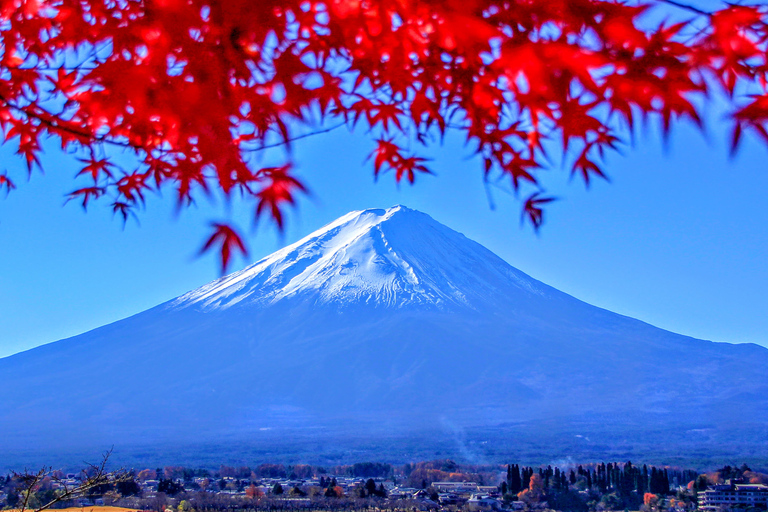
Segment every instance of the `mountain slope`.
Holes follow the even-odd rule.
[[[394,435],[407,438],[431,431],[429,444],[460,431],[518,432],[534,439],[547,424],[607,439],[632,438],[656,429],[660,433],[650,443],[669,438],[669,432],[716,432],[720,435],[701,442],[718,443],[746,424],[759,431],[768,421],[768,350],[758,346],[714,343],[677,335],[579,301],[521,273],[483,247],[417,211],[396,207],[351,213],[249,267],[140,314],[81,335],[0,360],[0,380],[13,385],[14,392],[0,395],[0,450],[10,451],[37,446],[52,451],[75,447],[134,446],[173,442],[197,445],[228,440],[270,447],[270,432],[318,441],[350,432],[372,440]]]

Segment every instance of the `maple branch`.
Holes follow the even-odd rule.
[[[342,122],[327,128],[307,133],[286,139],[280,142],[262,145],[255,148],[242,148],[242,151],[251,152],[257,152],[272,148],[283,146],[291,142],[320,134],[327,133],[345,125],[347,122]]]
[[[27,107],[21,107],[11,102],[0,93],[0,101],[10,108],[23,114],[29,118],[34,118],[50,128],[69,133],[76,136],[88,139],[95,142],[110,144],[115,146],[137,150],[147,151],[145,148],[139,147],[127,142],[123,142],[103,136],[98,136],[77,130],[67,126],[59,124],[44,117],[32,111]],[[58,117],[52,114],[51,117]]]
[[[699,15],[708,16],[712,16],[713,13],[688,4],[682,3],[675,0],[656,0],[662,3],[665,3],[672,6],[695,13]]]

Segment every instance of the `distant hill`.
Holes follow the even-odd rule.
[[[0,451],[9,465],[47,458],[92,456],[115,444],[115,457],[175,462],[216,460],[216,456],[282,459],[287,461],[398,460],[449,456],[467,460],[506,460],[512,456],[544,461],[567,457],[636,457],[653,452],[660,458],[727,458],[766,453],[768,438],[768,349],[752,344],[713,343],[675,334],[585,303],[527,276],[478,244],[420,212],[401,207],[353,212],[250,266],[150,310],[75,337],[0,359],[0,380],[6,387],[0,398]]]

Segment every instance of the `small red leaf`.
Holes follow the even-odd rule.
[[[211,249],[216,245],[220,246],[219,250],[221,259],[221,275],[225,274],[228,267],[234,250],[241,252],[243,256],[247,256],[247,249],[240,235],[230,226],[226,224],[212,223],[214,230],[213,234],[210,236],[202,248],[200,254],[204,253]]]
[[[280,206],[284,203],[295,204],[295,190],[307,193],[306,187],[297,179],[289,174],[290,165],[285,165],[280,167],[266,168],[262,169],[256,173],[257,179],[269,181],[270,182],[255,195],[259,198],[256,210],[256,217],[260,217],[265,210],[269,209],[270,214],[280,230],[284,228],[283,213]]]
[[[0,189],[5,189],[6,193],[6,196],[12,190],[16,188],[15,185],[6,174],[0,174]]]
[[[526,220],[530,221],[536,231],[537,231],[543,223],[543,210],[542,205],[555,201],[557,199],[553,197],[542,197],[540,191],[531,195],[525,200],[524,207],[521,217],[521,222]]]

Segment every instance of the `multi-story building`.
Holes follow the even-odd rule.
[[[709,511],[714,512],[721,509],[740,508],[759,508],[764,510],[768,508],[768,486],[761,484],[754,484],[740,483],[729,480],[726,484],[716,485],[698,493],[699,510]]]
[[[470,493],[477,492],[478,488],[478,484],[474,482],[434,482],[430,485],[439,493]]]

